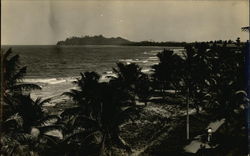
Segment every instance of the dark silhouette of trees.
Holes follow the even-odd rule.
[[[118,63],[117,64],[117,68],[113,68],[113,70],[116,75],[116,77],[113,77],[112,81],[117,81],[115,82],[119,83],[125,87],[128,87],[129,90],[134,90],[135,86],[135,84],[139,79],[139,78],[142,74],[141,69],[138,65],[134,63],[128,64],[127,65],[120,62]]]
[[[50,137],[45,135],[44,135],[48,127],[44,124],[49,120],[57,118],[58,117],[48,115],[43,111],[42,106],[44,103],[49,102],[49,99],[43,100],[40,98],[38,98],[34,101],[30,96],[28,91],[35,89],[41,89],[41,87],[34,84],[22,83],[22,80],[26,73],[26,67],[20,67],[19,62],[19,55],[10,56],[13,50],[9,49],[1,55],[3,63],[2,69],[3,79],[1,82],[1,87],[3,99],[2,108],[3,106],[3,117],[1,121],[1,133],[2,137],[1,144],[1,150],[2,154],[18,155],[18,154],[22,153],[27,155],[33,153],[37,154],[41,149],[42,144],[39,143],[43,137],[44,142],[43,147],[44,149],[47,141],[48,144],[48,139],[44,139]],[[34,127],[36,130],[36,135],[31,134]]]
[[[182,78],[181,89],[182,93],[190,98],[191,105],[189,106],[192,106],[199,112],[200,107],[203,107],[203,100],[206,99],[207,89],[206,87],[209,77],[210,79],[211,67],[209,63],[209,58],[210,58],[207,50],[209,46],[205,43],[198,43],[193,46],[186,46],[185,48],[186,50],[184,56],[185,57],[182,67],[183,65],[183,70],[181,74],[180,75]]]
[[[116,86],[131,95],[131,100],[136,101],[134,100],[138,100],[142,102],[146,105],[152,95],[153,92],[152,83],[149,77],[149,76],[142,72],[140,67],[136,64],[135,63],[127,64],[128,65],[119,62],[118,64],[117,62],[117,68],[113,68],[113,70],[116,75],[117,76],[113,77],[112,76],[111,83],[116,84]]]
[[[25,83],[21,83],[23,78],[26,73],[26,71],[27,67],[20,67],[19,60],[19,55],[15,55],[10,58],[9,59],[10,54],[11,56],[12,50],[10,47],[2,56],[3,62],[3,78],[4,82],[2,88],[4,92],[4,94],[12,93],[16,93],[20,92],[24,90],[41,89],[38,85]]]
[[[131,117],[131,115],[136,115],[139,109],[135,104],[134,98],[129,94],[128,90],[124,90],[124,85],[116,81],[122,81],[127,78],[130,78],[124,75],[120,76],[121,79],[114,80],[110,82],[106,83],[100,83],[98,74],[93,72],[86,72],[83,74],[81,74],[81,79],[78,79],[76,83],[81,90],[71,90],[71,92],[64,94],[70,96],[77,103],[78,107],[76,108],[65,110],[62,115],[63,119],[74,118],[74,124],[71,126],[75,128],[73,131],[81,130],[73,135],[69,134],[68,140],[72,140],[68,143],[72,145],[78,140],[75,136],[81,136],[82,139],[78,141],[80,145],[77,148],[78,154],[84,154],[88,149],[89,143],[93,143],[95,145],[96,149],[91,151],[99,155],[103,155],[108,152],[110,152],[114,145],[115,146],[122,148],[129,152],[131,152],[130,148],[120,136],[120,130],[119,126]],[[94,141],[92,140],[99,137],[98,141]],[[129,79],[130,84],[134,79]],[[99,153],[96,153],[97,149],[99,148]],[[68,133],[73,133],[71,131]]]
[[[27,67],[20,67],[19,60],[19,55],[15,55],[11,57],[10,56],[12,52],[12,49],[8,49],[1,57],[3,65],[2,68],[3,74],[2,78],[4,79],[1,82],[1,87],[4,104],[3,102],[3,117],[4,119],[9,118],[7,117],[14,114],[10,112],[15,112],[15,111],[10,109],[15,109],[12,107],[15,107],[13,101],[16,101],[15,96],[24,94],[23,93],[23,91],[28,91],[34,89],[41,89],[41,87],[37,85],[34,84],[22,83],[22,80],[26,72]]]
[[[233,113],[233,110],[229,111],[230,110],[226,111],[224,110],[228,108],[234,109],[235,108],[236,102],[233,100],[237,99],[235,93],[241,90],[244,90],[244,77],[238,75],[242,75],[243,72],[244,74],[244,47],[236,47],[232,48],[228,47],[215,47],[211,50],[215,55],[216,60],[215,58],[211,63],[213,68],[212,67],[211,79],[210,81],[211,83],[209,88],[213,98],[212,99],[215,107],[217,111],[222,111],[214,114],[220,115],[224,115],[224,117],[230,117],[230,114],[226,115],[225,112],[229,113],[229,112]],[[218,108],[217,106],[221,107],[222,108]],[[209,111],[209,108],[206,109]],[[239,108],[239,106],[236,106],[237,107]]]
[[[148,75],[144,74],[141,74],[141,75],[138,80],[135,84],[135,92],[137,96],[139,101],[144,102],[144,103],[146,107],[148,102],[152,96],[153,92],[154,91],[152,87],[152,83]]]
[[[183,60],[180,56],[176,54],[171,50],[164,49],[163,52],[157,54],[157,56],[159,59],[159,64],[155,65],[152,67],[154,71],[153,75],[152,75],[155,82],[157,86],[161,91],[164,98],[166,97],[165,92],[165,90],[170,89],[177,90],[180,80],[181,77],[179,77],[181,71],[181,67]]]
[[[154,71],[151,77],[141,71],[141,67],[134,63],[130,64],[117,63],[117,66],[113,69],[115,76],[111,77],[110,82],[100,82],[100,75],[95,72],[85,72],[80,74],[80,78],[73,82],[78,87],[62,94],[71,98],[75,105],[70,108],[65,109],[59,116],[55,115],[50,115],[44,112],[43,105],[51,99],[46,99],[38,98],[34,100],[30,96],[29,91],[33,89],[41,89],[38,85],[23,83],[22,80],[26,72],[26,67],[20,67],[18,54],[11,57],[11,49],[2,55],[3,65],[3,80],[0,87],[3,91],[4,117],[1,123],[1,154],[17,155],[21,153],[25,155],[112,155],[113,149],[118,149],[123,150],[130,154],[132,150],[126,142],[121,136],[121,126],[125,125],[128,121],[139,117],[140,111],[143,107],[136,105],[137,100],[143,102],[146,106],[151,97],[156,95],[157,90],[161,90],[163,99],[166,99],[166,90],[176,90],[175,94],[181,100],[180,105],[187,107],[187,115],[189,115],[189,107],[196,109],[196,113],[202,113],[212,118],[210,120],[225,119],[224,127],[216,137],[216,143],[220,144],[224,151],[229,150],[241,144],[246,136],[246,127],[244,118],[246,105],[249,101],[246,96],[244,84],[245,80],[242,74],[244,70],[244,50],[245,48],[239,38],[235,41],[223,41],[197,42],[186,44],[185,49],[182,54],[178,54],[171,50],[164,49],[161,53],[156,55],[159,59],[159,63],[151,67]],[[54,137],[46,134],[52,130],[59,130],[62,134],[62,138]],[[228,137],[232,137],[235,143],[229,143]],[[96,36],[95,39],[102,38],[102,36]],[[189,117],[187,117],[187,125],[189,125]],[[245,150],[243,146],[238,149]]]
[[[163,90],[170,89],[174,89],[180,93],[180,95],[186,98],[187,114],[189,108],[195,108],[198,114],[201,111],[209,114],[213,114],[214,118],[219,119],[226,118],[226,124],[233,126],[233,123],[241,123],[240,127],[244,127],[244,121],[238,117],[242,116],[244,105],[243,105],[245,97],[244,96],[244,77],[240,76],[244,71],[244,47],[241,45],[239,37],[233,45],[225,41],[223,46],[221,45],[222,41],[214,42],[213,44],[202,42],[204,43],[198,43],[198,42],[186,45],[181,60],[179,56],[175,56],[172,50],[165,50],[157,55],[160,61],[157,65],[153,66],[154,72],[153,76],[155,81],[158,81]],[[187,124],[189,119],[187,118]],[[233,129],[237,131],[235,128],[231,128]]]
[[[57,42],[57,45],[128,45],[133,42],[126,39],[119,37],[113,38],[107,38],[102,35],[98,35],[96,36],[75,37],[72,37],[68,38],[64,41],[61,41]]]

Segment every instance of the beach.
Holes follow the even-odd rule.
[[[149,74],[152,73],[151,66],[158,63],[159,61],[156,55],[165,48],[174,50],[177,54],[181,55],[183,50],[181,47],[164,47],[128,46],[91,45],[87,46],[11,46],[14,52],[21,56],[21,64],[27,66],[27,75],[23,81],[26,83],[34,83],[40,85],[43,90],[35,90],[31,92],[31,97],[34,98],[41,97],[45,99],[48,98],[52,98],[51,102],[44,105],[46,108],[55,107],[58,105],[70,105],[68,97],[61,94],[77,87],[72,82],[79,78],[80,72],[95,71],[102,76],[101,77],[100,81],[108,81],[108,76],[114,76],[112,70],[116,65],[117,62],[121,62],[126,64],[135,63],[142,67],[142,72]]]

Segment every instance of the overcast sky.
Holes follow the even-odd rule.
[[[32,1],[27,1],[21,0],[17,1],[11,0],[2,0],[1,36],[2,44],[31,44],[35,45],[42,44],[55,44],[57,41],[66,39],[68,37],[74,36],[97,35],[102,34],[107,37],[115,37],[120,36],[133,41],[149,40],[160,41],[193,41],[222,40],[235,39],[239,37],[243,40],[248,40],[248,33],[241,31],[241,27],[249,25],[249,9],[248,0],[223,1],[221,0],[204,1],[158,0],[139,0],[121,1],[117,0],[101,1],[64,1],[60,0],[44,1],[40,0]]]

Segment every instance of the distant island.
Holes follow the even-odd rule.
[[[92,36],[76,37],[72,37],[68,38],[64,41],[60,41],[55,44],[60,46],[67,45],[118,45],[137,46],[170,46],[181,47],[185,46],[186,42],[163,42],[145,41],[135,42],[119,37],[113,38],[115,37],[107,38],[102,35],[98,35],[96,36]]]
[[[68,38],[64,41],[60,41],[56,44],[59,45],[119,45],[130,44],[131,42],[131,41],[124,39],[120,37],[115,37],[117,38],[111,37],[112,38],[107,38],[101,35],[97,35],[99,36],[92,36],[76,37],[72,37]]]

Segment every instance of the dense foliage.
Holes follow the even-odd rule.
[[[153,74],[149,75],[142,72],[141,68],[136,64],[129,64],[117,63],[116,68],[112,68],[115,76],[111,77],[109,82],[100,82],[100,75],[95,72],[88,72],[80,73],[81,77],[74,81],[76,88],[62,94],[69,97],[75,104],[72,108],[68,108],[58,115],[51,115],[45,112],[43,105],[51,100],[39,98],[35,100],[30,97],[29,91],[33,89],[41,89],[38,85],[23,83],[22,80],[26,72],[26,67],[19,67],[19,55],[11,56],[11,48],[1,56],[3,61],[3,80],[1,84],[1,88],[3,92],[3,118],[1,122],[1,155],[112,155],[118,150],[128,153],[132,152],[131,148],[121,136],[121,127],[127,123],[132,122],[136,119],[140,119],[140,111],[152,103],[151,97],[160,96],[163,100],[167,100],[169,95],[169,90],[174,90],[174,97],[184,99],[188,99],[191,107],[195,109],[197,113],[205,114],[211,117],[211,121],[219,119],[225,119],[225,128],[218,137],[217,142],[224,151],[234,148],[238,148],[236,144],[222,141],[233,133],[234,138],[238,138],[241,142],[246,136],[246,129],[244,115],[247,101],[244,82],[244,59],[246,48],[239,40],[230,42],[194,43],[185,45],[184,49],[181,54],[169,49],[165,49],[156,56],[159,58],[159,63],[153,66]],[[57,130],[63,137],[53,136],[49,135],[48,132]],[[187,103],[183,102],[178,104],[185,109]],[[145,105],[138,104],[142,101]],[[245,146],[240,148],[245,150]]]

